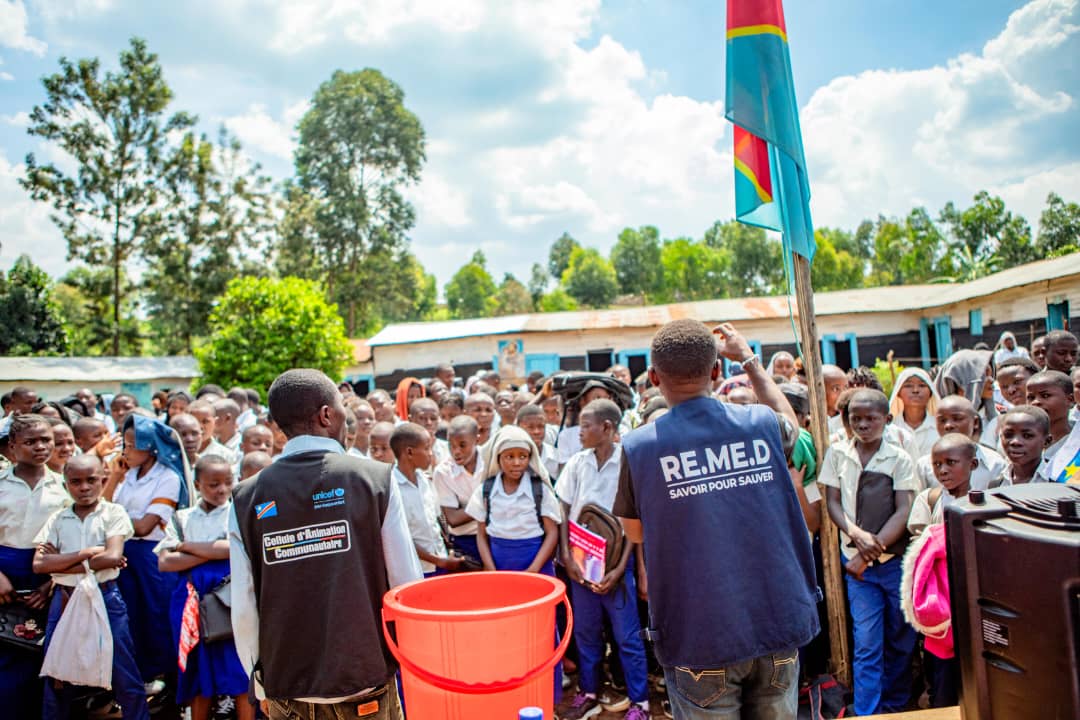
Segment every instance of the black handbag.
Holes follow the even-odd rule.
[[[42,651],[44,640],[47,616],[47,609],[35,610],[28,607],[19,600],[12,603],[0,605],[0,642],[27,650]]]
[[[233,638],[233,631],[231,621],[231,576],[227,576],[209,592],[201,596],[199,602],[200,638],[203,642],[210,643]]]

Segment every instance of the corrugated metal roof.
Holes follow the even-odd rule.
[[[689,317],[707,321],[736,321],[788,317],[788,300],[783,295],[740,299],[723,299],[677,304],[604,310],[532,314],[435,322],[404,323],[388,325],[366,342],[369,347],[415,343],[470,337],[535,332],[552,332],[585,329],[608,329],[658,326],[675,319]],[[1066,256],[1015,267],[968,283],[894,286],[815,293],[815,311],[818,316],[855,313],[924,310],[989,295],[1003,290],[1080,273],[1080,252]]]
[[[200,374],[196,358],[189,356],[166,356],[158,357],[0,357],[0,381],[74,382],[143,381],[164,378],[195,378]]]

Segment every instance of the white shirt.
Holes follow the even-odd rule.
[[[219,456],[233,465],[237,465],[242,459],[242,454],[227,447],[219,442],[215,438],[211,440],[204,450],[199,453],[200,457],[211,455]]]
[[[141,539],[160,540],[165,537],[164,526],[168,524],[178,503],[181,483],[180,477],[164,464],[157,462],[142,478],[138,478],[138,468],[132,468],[126,473],[123,481],[117,488],[114,494],[113,502],[124,507],[133,521],[139,520],[149,514],[157,515],[162,522]]]
[[[560,464],[566,464],[572,457],[583,449],[581,444],[580,435],[580,428],[577,426],[563,428],[559,435],[556,449],[557,453],[557,458]]]
[[[120,505],[101,499],[96,508],[81,520],[76,514],[73,506],[62,509],[53,514],[44,525],[35,539],[35,544],[50,543],[61,553],[71,553],[95,546],[105,546],[107,538],[121,536],[125,542],[134,535],[134,530],[127,512]],[[53,573],[51,578],[58,584],[74,588],[84,573]],[[100,583],[116,579],[120,571],[117,567],[95,571],[96,580]]]
[[[944,522],[944,512],[946,507],[957,500],[943,488],[935,505],[932,509],[929,503],[929,494],[933,488],[927,488],[919,493],[914,499],[911,512],[907,523],[907,527],[912,536],[918,536],[930,525],[940,524]]]
[[[986,490],[992,480],[1002,476],[1009,463],[995,451],[982,445],[977,445],[976,452],[976,458],[979,464],[970,474],[970,490]],[[922,488],[927,489],[940,486],[933,472],[930,455],[919,458],[916,464],[916,473]]]
[[[159,555],[176,549],[183,542],[211,542],[227,539],[229,510],[232,504],[231,500],[208,511],[203,509],[201,500],[191,507],[180,510],[175,514],[175,520],[166,525],[164,537],[153,550]],[[180,528],[180,532],[177,531],[177,524]]]
[[[13,464],[0,472],[0,546],[21,549],[32,549],[36,546],[35,539],[41,529],[54,513],[73,503],[64,485],[62,477],[46,467],[45,474],[32,490],[25,481],[15,476]]]
[[[595,504],[608,511],[612,509],[618,487],[620,470],[621,452],[620,446],[616,443],[612,456],[599,468],[595,451],[591,449],[583,450],[572,457],[566,464],[555,486],[555,491],[561,501],[570,506],[567,519],[577,523],[582,508],[589,503]]]
[[[824,486],[840,488],[843,511],[851,524],[855,524],[857,512],[857,495],[860,476],[864,470],[882,473],[892,478],[894,491],[920,491],[919,482],[915,475],[915,466],[910,456],[900,446],[883,441],[864,469],[853,439],[852,440],[845,443],[835,444],[828,448],[816,480]],[[848,560],[859,552],[854,545],[849,546],[851,539],[846,533],[841,532],[841,551]],[[881,563],[893,558],[890,554],[882,553],[878,558]]]
[[[426,552],[439,557],[447,557],[448,553],[442,536],[438,518],[439,512],[439,502],[433,486],[424,473],[417,470],[415,477],[415,484],[408,479],[395,464],[391,475],[397,484],[412,541]],[[435,565],[420,559],[421,568],[424,573],[431,573],[437,569]]]
[[[487,534],[493,537],[511,540],[535,538],[544,534],[543,526],[538,527],[530,473],[526,471],[514,493],[508,493],[503,489],[501,471],[494,482],[490,498],[491,507],[490,520],[486,527]],[[557,524],[562,522],[561,506],[551,487],[546,483],[541,483],[543,494],[541,505],[541,515],[550,518]],[[483,489],[482,484],[476,488],[465,512],[479,522],[485,522],[486,508],[483,497]]]
[[[940,437],[936,427],[936,419],[928,412],[922,423],[916,427],[910,427],[902,417],[896,418],[894,422],[899,430],[904,430],[912,435],[912,441],[909,447],[905,447],[914,460],[929,455],[934,444]]]
[[[254,410],[247,408],[237,417],[237,427],[238,433],[242,434],[246,429],[257,424],[257,416]]]
[[[250,676],[259,657],[258,641],[259,633],[259,621],[250,558],[244,545],[234,507],[230,504],[229,519],[230,563],[232,598],[231,614],[235,645],[242,664]],[[388,501],[380,533],[389,586],[393,587],[423,578],[419,561],[411,538],[400,495],[395,482],[390,482]],[[276,459],[304,452],[318,451],[344,454],[344,448],[334,439],[305,435],[291,438]],[[356,692],[339,698],[296,698],[301,701],[322,704],[334,704],[371,690],[359,687]],[[258,700],[266,699],[262,685],[255,681],[255,693]]]
[[[477,487],[481,485],[484,468],[482,458],[477,450],[475,471],[471,473],[463,466],[456,463],[451,457],[436,466],[433,475],[433,483],[440,507],[464,508],[469,502]],[[449,528],[450,535],[475,535],[478,529],[477,522],[470,522],[459,526]]]
[[[352,446],[347,452],[348,455],[352,456],[366,459],[370,459],[370,456],[366,453]]]
[[[433,443],[432,448],[434,459],[434,465],[437,466],[450,458],[450,453],[448,441],[436,438]]]
[[[559,475],[559,469],[560,465],[556,448],[545,441],[540,449],[540,459],[541,463],[547,471],[553,482]]]

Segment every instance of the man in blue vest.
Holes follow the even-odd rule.
[[[648,632],[664,670],[675,719],[751,718],[767,720],[797,716],[798,650],[820,631],[816,603],[819,596],[808,535],[784,457],[778,413],[798,427],[789,404],[742,337],[727,323],[712,332],[697,320],[677,320],[662,327],[652,339],[650,381],[659,388],[671,409],[665,416],[628,434],[623,441],[624,460],[614,511],[622,520],[629,539],[644,546],[651,626]],[[761,404],[742,406],[720,403],[709,392],[720,371],[718,355],[743,364]]]

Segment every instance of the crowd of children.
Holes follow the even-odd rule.
[[[247,699],[248,679],[230,639],[201,643],[191,625],[198,602],[229,578],[227,524],[233,484],[255,476],[281,453],[286,439],[261,406],[258,391],[207,385],[194,394],[172,392],[145,409],[128,393],[100,399],[90,390],[47,403],[31,388],[17,387],[3,397],[5,418],[0,426],[0,605],[17,601],[43,617],[45,648],[78,578],[93,571],[106,605],[114,643],[113,689],[107,701],[124,718],[145,717],[155,698],[168,697],[204,720],[224,706],[245,719],[258,712]],[[890,398],[873,372],[823,367],[830,442],[820,465],[809,431],[810,411],[800,357],[778,352],[767,365],[802,425],[788,463],[810,536],[826,511],[840,531],[840,548],[819,548],[842,557],[854,643],[854,713],[861,715],[912,708],[921,692],[912,679],[925,677],[931,706],[956,703],[959,676],[950,641],[942,640],[949,609],[927,588],[942,580],[944,509],[973,489],[987,491],[1018,483],[1054,481],[1047,468],[1072,431],[1080,395],[1076,336],[1055,330],[1024,350],[1010,334],[994,349],[960,350],[932,371],[908,368],[894,378]],[[461,383],[444,363],[427,379],[405,377],[393,395],[379,388],[361,397],[345,383],[346,453],[391,464],[424,576],[483,569],[557,574],[567,580],[575,616],[574,649],[565,661],[562,689],[573,689],[559,717],[573,720],[612,710],[636,720],[651,717],[650,694],[670,717],[655,657],[641,635],[648,622],[643,553],[632,542],[613,543],[618,553],[588,570],[574,541],[584,514],[610,515],[620,481],[621,438],[640,425],[661,421],[668,409],[658,392],[640,381],[623,397],[604,381],[587,382],[573,396],[557,392],[536,372],[518,388],[487,370]],[[0,642],[0,705],[20,718],[68,718],[74,701],[91,705],[102,700],[38,674],[42,654]],[[719,402],[755,403],[754,391],[735,367],[713,388]],[[804,678],[825,672],[820,643],[802,653]],[[632,380],[626,368],[616,365],[606,373],[629,388]]]

